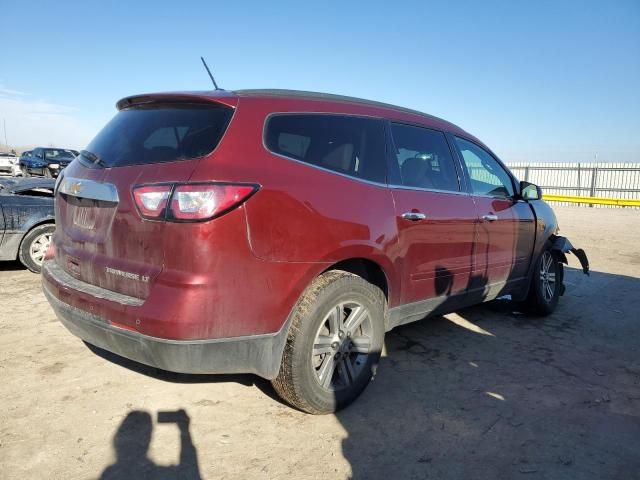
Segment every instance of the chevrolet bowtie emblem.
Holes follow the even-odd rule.
[[[81,182],[74,182],[69,188],[69,193],[72,195],[77,195],[83,190],[83,186]]]

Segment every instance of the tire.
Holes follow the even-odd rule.
[[[31,271],[35,273],[40,273],[43,259],[56,227],[52,224],[43,224],[35,227],[26,234],[21,243],[19,250],[19,259],[22,264]]]
[[[362,392],[374,376],[383,346],[387,303],[382,290],[358,276],[341,270],[333,270],[320,275],[306,290],[298,301],[291,314],[292,318],[278,376],[271,382],[282,399],[294,407],[311,414],[326,414],[334,412],[352,403]]]
[[[535,266],[527,299],[525,301],[525,310],[529,313],[540,316],[548,316],[554,311],[558,303],[563,287],[563,266],[554,256],[552,252],[549,248],[545,248],[537,260]]]

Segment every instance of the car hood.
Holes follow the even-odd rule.
[[[40,188],[49,189],[53,189],[55,185],[55,179],[37,178],[10,178],[8,179],[0,179],[0,185],[4,192],[13,193],[19,193],[33,189]]]

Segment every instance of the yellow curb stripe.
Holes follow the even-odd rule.
[[[562,202],[581,203],[589,204],[606,205],[623,206],[640,207],[640,199],[629,199],[607,198],[596,197],[578,196],[567,196],[561,195],[543,194],[543,200]]]

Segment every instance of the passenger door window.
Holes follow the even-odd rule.
[[[395,151],[395,158],[397,162],[401,180],[403,186],[445,191],[459,191],[458,177],[444,133],[429,129],[401,124],[392,124],[391,129]]]
[[[270,151],[302,162],[360,179],[382,183],[386,181],[385,154],[385,140],[383,123],[376,119],[329,114],[279,114],[271,117],[267,123],[265,135],[265,144]]]
[[[493,156],[477,145],[461,138],[455,136],[455,140],[467,171],[473,193],[477,195],[485,195],[495,197],[506,198],[513,197],[514,193],[514,187],[510,176]]]

